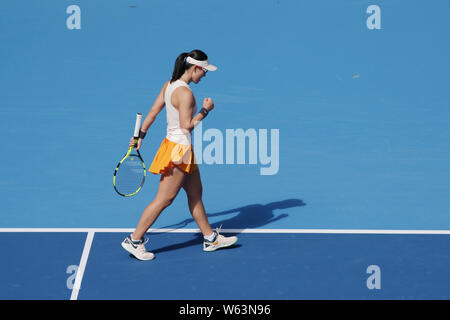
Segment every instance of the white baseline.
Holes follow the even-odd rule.
[[[221,233],[295,233],[324,234],[443,234],[441,235],[450,234],[450,230],[404,230],[400,229],[396,230],[384,229],[259,229],[244,228],[240,229],[221,229]],[[133,232],[135,228],[0,228],[0,232],[4,233],[11,232],[58,232],[62,233],[75,232],[86,233],[84,232],[101,233],[124,233]],[[180,233],[199,233],[200,229],[179,228],[181,229],[169,228],[153,228],[146,231],[149,233],[163,233],[167,232]]]

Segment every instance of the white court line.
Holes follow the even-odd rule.
[[[81,259],[76,275],[75,282],[73,287],[71,296],[70,300],[76,300],[78,299],[78,295],[81,288],[81,284],[87,262],[94,236],[95,233],[93,231],[89,231],[87,235],[86,241],[84,247]]]
[[[221,233],[291,233],[320,234],[435,234],[440,235],[450,234],[450,230],[397,230],[375,229],[247,229],[221,229]],[[130,228],[0,228],[0,233],[13,232],[59,232],[63,233],[74,232],[103,233],[125,233],[132,232],[136,229]],[[184,233],[199,233],[200,229],[190,229],[156,228],[154,229],[149,229],[148,232],[153,233],[163,232]]]

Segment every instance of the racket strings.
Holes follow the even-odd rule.
[[[142,162],[139,157],[130,156],[125,159],[120,165],[116,173],[115,182],[115,186],[118,192],[124,195],[130,195],[134,193],[143,185],[145,177],[145,169]]]

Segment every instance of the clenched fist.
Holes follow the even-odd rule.
[[[205,98],[203,102],[203,106],[208,112],[212,110],[214,107],[214,103],[211,98]]]

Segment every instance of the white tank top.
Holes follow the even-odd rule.
[[[190,91],[190,86],[185,82],[181,80],[177,80],[171,83],[169,82],[166,88],[164,98],[166,107],[167,117],[167,133],[166,138],[171,141],[177,143],[185,145],[191,145],[191,133],[185,130],[182,130],[180,126],[179,111],[172,105],[171,100],[172,93],[179,87],[182,86],[187,87]],[[196,112],[196,104],[194,108],[195,108],[194,113]]]

